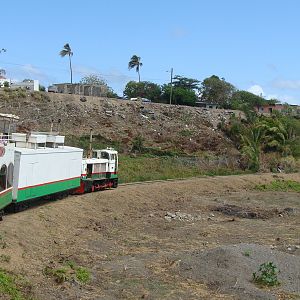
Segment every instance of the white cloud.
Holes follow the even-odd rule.
[[[254,85],[249,88],[248,89],[247,91],[259,96],[263,96],[265,95],[262,87],[261,86],[256,84],[257,85]]]
[[[296,89],[300,89],[300,80],[275,80],[272,82],[272,86],[275,88],[284,89],[291,89],[295,90]]]

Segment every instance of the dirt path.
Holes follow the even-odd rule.
[[[0,224],[0,255],[9,255],[10,261],[0,261],[0,267],[25,277],[32,285],[32,293],[36,299],[226,299],[243,299],[236,290],[228,290],[217,284],[210,284],[209,278],[186,275],[180,263],[192,253],[241,243],[265,245],[269,249],[275,249],[299,259],[300,253],[299,244],[300,228],[299,224],[300,194],[293,192],[261,192],[254,189],[256,184],[263,184],[278,179],[277,175],[265,174],[224,177],[214,177],[148,184],[121,186],[117,189],[77,196],[71,196],[65,199],[53,202],[49,202],[18,214],[6,216]],[[78,281],[70,265],[79,266],[91,272],[91,280],[84,285]],[[283,285],[273,292],[275,299],[290,299],[286,295],[295,293],[295,289],[286,291]],[[55,270],[61,268],[67,269],[67,281],[59,284],[55,282]],[[292,179],[300,182],[300,174],[279,175],[279,178]],[[293,278],[299,281],[300,294],[300,278]],[[254,292],[259,288],[253,287]]]

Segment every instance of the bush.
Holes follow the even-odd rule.
[[[253,281],[258,284],[260,285],[269,286],[275,286],[280,284],[280,282],[278,280],[277,275],[279,271],[277,267],[275,266],[273,262],[268,262],[261,264],[257,273],[255,271],[253,274]]]
[[[132,150],[133,152],[142,153],[144,149],[144,139],[140,134],[134,138],[132,144]]]

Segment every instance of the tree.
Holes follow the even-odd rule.
[[[39,91],[45,92],[46,90],[45,86],[41,85],[39,85]]]
[[[65,57],[67,54],[69,57],[69,65],[70,69],[71,83],[72,85],[72,65],[71,58],[73,55],[73,53],[69,44],[67,43],[66,43],[63,48],[60,52],[61,53],[59,53],[61,57]]]
[[[139,83],[140,81],[140,67],[143,65],[140,60],[141,60],[141,57],[136,56],[138,55],[133,55],[130,60],[128,64],[128,69],[130,70],[134,68],[135,68],[137,73],[138,73]]]
[[[217,104],[221,107],[226,108],[230,107],[230,103],[232,96],[235,91],[235,87],[231,84],[228,82],[226,82],[224,78],[220,79],[217,75],[212,75],[211,77],[204,79],[201,85],[200,91],[201,93],[201,100],[205,102],[213,103]]]
[[[195,106],[195,104],[197,100],[197,96],[194,90],[181,87],[174,87],[172,93],[173,102],[176,104],[181,105]],[[166,84],[162,86],[162,102],[167,103],[169,102],[171,90],[171,86],[168,84]]]
[[[88,75],[82,78],[80,81],[81,84],[98,85],[107,85],[106,81],[102,78],[99,76],[95,74],[91,74],[89,75]]]
[[[239,109],[244,110],[246,107],[250,109],[254,109],[255,107],[263,105],[266,101],[265,99],[250,92],[241,90],[242,91],[237,91],[233,93],[231,101],[231,105],[233,109]]]
[[[188,78],[177,75],[176,75],[172,78],[174,79],[173,83],[174,87],[178,87],[183,88],[189,90],[194,90],[198,91],[200,87],[200,81],[196,79]]]
[[[143,97],[151,100],[155,102],[159,102],[161,95],[161,88],[160,86],[156,84],[151,82],[145,81],[139,82],[132,81],[128,82],[125,88],[123,93],[126,97],[130,98],[137,97]]]

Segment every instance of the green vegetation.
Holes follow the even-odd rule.
[[[76,277],[78,281],[84,284],[88,283],[90,281],[91,277],[91,276],[90,272],[86,269],[82,267],[78,267],[76,270]]]
[[[99,134],[97,135],[93,135],[93,148],[96,149],[104,149],[108,147],[112,147],[118,151],[121,152],[123,151],[123,147],[120,141],[111,141],[107,139]],[[89,149],[89,139],[90,139],[89,135],[80,136],[80,137],[72,135],[67,135],[65,140],[65,144],[72,146],[81,148],[85,150]]]
[[[138,73],[138,80],[139,78],[138,82],[140,82],[140,67],[143,65],[141,61],[141,57],[137,56],[138,55],[133,55],[130,60],[128,64],[128,69],[130,70],[134,68],[135,68],[137,73]]]
[[[219,107],[224,108],[230,108],[231,106],[231,102],[232,96],[235,91],[236,90],[234,86],[228,82],[226,82],[224,78],[219,78],[218,76],[214,75],[210,77],[203,80],[200,90],[201,92],[201,100],[209,103],[213,103],[218,104]]]
[[[72,65],[71,58],[73,55],[73,53],[69,44],[70,43],[66,43],[63,48],[59,53],[61,57],[63,57],[68,56],[69,58],[70,77],[70,81],[72,85]]]
[[[200,165],[200,160],[197,162],[197,158],[191,157],[154,156],[147,154],[146,154],[133,157],[126,155],[120,155],[120,161],[119,174],[120,182],[124,183],[133,182],[155,180],[159,180],[194,177],[208,175],[206,176],[229,175],[242,174],[241,170],[232,169],[228,167],[217,167],[213,165],[211,168],[202,168]]]
[[[245,167],[257,172],[261,167],[263,158],[267,160],[272,157],[272,161],[265,161],[265,165],[269,165],[269,170],[278,166],[288,172],[295,171],[296,159],[300,159],[300,152],[299,148],[300,144],[300,120],[295,118],[279,114],[275,114],[271,117],[264,116],[260,116],[249,114],[248,120],[243,120],[232,116],[231,122],[227,125],[221,124],[220,126],[230,139],[236,144],[237,148],[242,151]]]
[[[130,99],[130,98],[141,97],[149,99],[155,102],[159,102],[161,95],[161,87],[157,84],[146,81],[138,82],[133,81],[129,81],[126,85],[123,94]]]
[[[244,256],[249,257],[250,257],[251,253],[251,251],[249,250],[245,250],[243,253]]]
[[[85,284],[89,282],[91,278],[91,274],[90,273],[87,269],[83,267],[77,266],[75,262],[71,261],[65,261],[65,266],[57,268],[49,267],[45,267],[44,271],[44,275],[53,277],[56,282],[61,284],[62,283],[66,281],[74,280],[75,279],[79,282],[83,284]]]
[[[277,275],[279,271],[277,267],[275,266],[273,262],[268,262],[261,264],[257,273],[255,271],[253,274],[253,281],[258,284],[260,285],[267,286],[275,286],[280,284],[280,282],[278,280]]]
[[[0,269],[0,295],[4,296],[4,299],[19,300],[23,300],[27,299],[23,295],[20,289],[22,289],[22,283],[20,279],[19,279],[15,276],[9,273],[2,269]],[[6,298],[9,297],[11,298]]]
[[[0,262],[8,262],[6,263],[10,262],[11,258],[10,256],[5,254],[1,254],[0,257]]]
[[[273,191],[292,192],[300,192],[300,182],[298,182],[290,180],[275,180],[268,184],[256,185],[255,189],[262,191]]]

